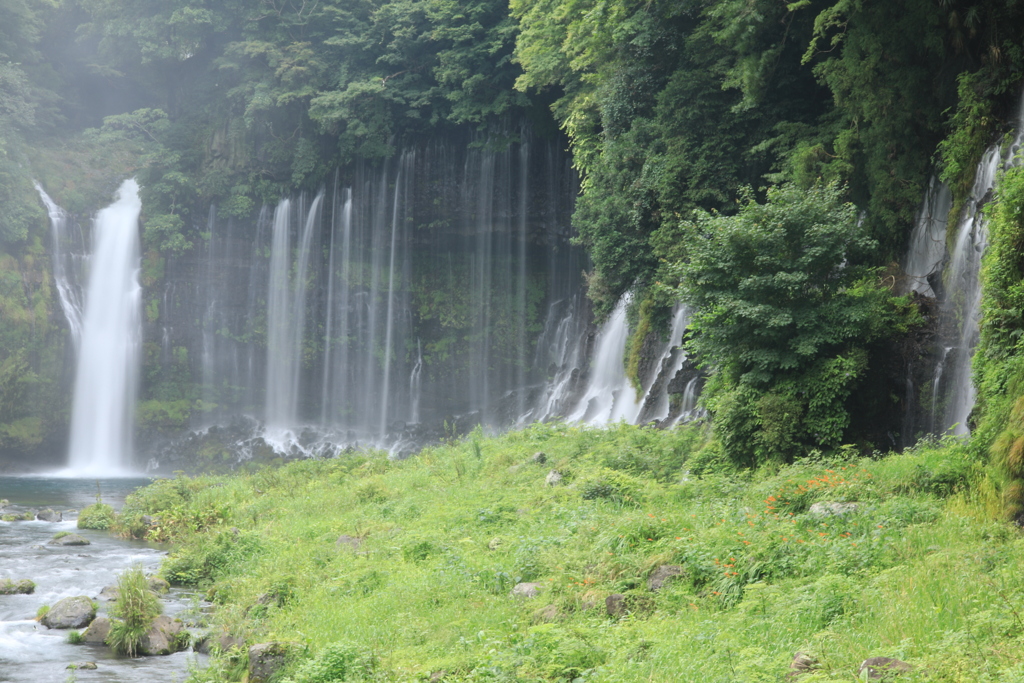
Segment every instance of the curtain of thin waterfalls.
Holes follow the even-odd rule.
[[[93,245],[90,261],[72,410],[69,467],[73,472],[108,475],[127,470],[132,465],[132,435],[141,332],[141,289],[138,282],[139,254],[138,219],[141,209],[137,182],[128,179],[122,184],[115,202],[98,213],[94,222]]]
[[[61,308],[67,320],[76,354],[80,346],[82,333],[83,293],[80,283],[81,263],[77,262],[85,252],[84,240],[81,231],[76,226],[70,226],[66,212],[54,202],[39,184],[35,182],[35,187],[46,207],[51,225],[52,248],[51,257],[55,283]]]

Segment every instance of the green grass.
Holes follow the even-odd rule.
[[[150,591],[147,579],[140,565],[133,565],[118,576],[118,599],[108,609],[113,618],[107,642],[116,653],[133,657],[140,653],[140,648],[143,638],[152,625],[154,620],[162,611],[161,603],[154,593]]]
[[[446,681],[785,681],[795,651],[812,653],[820,667],[800,681],[851,681],[864,658],[894,656],[916,666],[904,681],[1024,681],[1024,541],[1015,527],[997,521],[999,494],[962,444],[932,444],[880,459],[859,459],[847,453],[758,472],[706,471],[699,477],[688,474],[687,457],[703,445],[697,429],[669,433],[627,426],[597,431],[560,425],[540,425],[491,440],[478,435],[398,463],[370,453],[227,476],[164,480],[138,492],[124,506],[128,514],[160,516],[152,536],[177,544],[162,571],[171,582],[201,586],[217,604],[216,626],[253,643],[274,640],[295,643],[296,656],[287,674],[294,683],[342,680],[424,680],[443,669]],[[245,662],[222,655],[196,681],[238,679]],[[807,510],[818,501],[860,503],[856,511],[843,517],[814,517]],[[680,565],[682,573],[658,592],[647,591],[647,577],[662,564]],[[512,587],[522,580],[544,584],[540,596],[527,600],[510,597]],[[633,613],[608,617],[604,599],[622,593]],[[565,475],[561,486],[548,487],[543,481],[552,468]],[[548,455],[544,465],[530,462],[537,450]],[[359,541],[335,544],[341,534]]]

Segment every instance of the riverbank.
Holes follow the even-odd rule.
[[[6,517],[29,515],[32,520],[0,521],[0,579],[30,580],[36,585],[29,595],[0,595],[0,681],[7,683],[57,683],[69,680],[97,682],[146,683],[156,680],[185,680],[190,669],[202,664],[206,659],[191,652],[180,652],[169,656],[132,659],[117,656],[106,646],[69,643],[69,629],[48,629],[35,619],[41,608],[51,607],[63,599],[83,595],[93,599],[101,615],[105,614],[110,603],[100,597],[103,588],[116,583],[118,574],[135,564],[148,573],[157,573],[167,549],[147,541],[118,538],[107,532],[76,528],[77,512],[94,501],[99,492],[106,502],[120,509],[126,495],[149,480],[118,479],[101,481],[39,477],[0,477],[0,492]],[[182,616],[194,606],[188,591],[177,589],[161,597],[165,614]],[[59,533],[76,533],[90,543],[84,546],[62,546],[49,543]],[[68,671],[67,666],[87,661],[97,664],[94,670]],[[50,522],[34,518],[33,512],[50,508],[55,514]]]
[[[341,680],[525,681],[781,681],[794,672],[805,682],[857,679],[862,662],[872,657],[894,658],[910,666],[901,681],[1023,681],[1024,545],[1017,527],[994,520],[999,501],[984,471],[958,443],[921,445],[908,453],[875,459],[833,457],[753,473],[731,471],[704,448],[697,428],[668,432],[630,427],[596,430],[557,425],[538,425],[494,439],[474,436],[400,462],[364,453],[235,475],[159,481],[127,500],[121,524],[176,545],[161,571],[173,583],[198,586],[217,604],[214,633],[246,643],[220,655],[192,681],[242,680],[250,645],[281,642],[292,655],[281,675],[296,683]]]

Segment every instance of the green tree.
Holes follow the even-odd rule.
[[[839,446],[850,420],[844,404],[868,366],[868,346],[882,338],[904,334],[917,318],[914,308],[882,286],[868,262],[876,244],[865,233],[854,206],[842,201],[842,191],[835,185],[816,186],[805,192],[791,183],[768,189],[766,203],[758,203],[749,189],[743,192],[739,211],[733,216],[700,212],[682,228],[687,236],[686,259],[672,266],[680,282],[678,295],[696,308],[687,348],[705,368],[720,374],[708,399],[724,446],[736,461],[747,463],[770,459],[791,459],[806,448]]]

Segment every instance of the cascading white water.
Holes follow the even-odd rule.
[[[588,382],[584,394],[568,417],[569,421],[585,422],[594,425],[604,425],[621,421],[634,422],[641,407],[635,390],[626,375],[624,364],[625,347],[630,333],[626,316],[630,296],[626,295],[618,303],[606,322],[602,326],[597,337]]]
[[[933,433],[945,432],[961,435],[969,433],[968,419],[974,405],[976,392],[971,375],[971,362],[980,334],[981,297],[981,264],[987,241],[987,220],[981,209],[996,186],[1000,171],[1008,166],[1021,163],[1017,154],[1024,139],[1024,100],[1017,116],[1016,139],[1006,152],[998,142],[986,150],[976,170],[974,184],[957,221],[954,244],[948,264],[943,273],[943,295],[939,304],[940,317],[938,338],[944,349],[937,360],[932,380],[931,424]]]
[[[648,380],[642,405],[637,417],[637,421],[645,423],[653,421],[659,422],[669,417],[671,410],[670,404],[669,383],[681,369],[687,358],[685,351],[681,347],[683,336],[691,317],[691,310],[687,305],[677,304],[673,312],[673,321],[668,340],[660,352],[655,374]]]
[[[93,247],[89,263],[89,277],[82,322],[82,331],[75,383],[71,425],[69,468],[75,475],[110,476],[127,473],[132,463],[132,436],[141,336],[141,288],[138,281],[139,259],[138,219],[141,209],[138,183],[130,178],[121,185],[114,203],[97,214],[94,223]]]
[[[314,235],[319,227],[319,211],[324,194],[321,190],[307,212],[300,209],[299,216],[305,216],[296,251],[294,280],[290,282],[291,258],[290,232],[291,202],[286,199],[281,200],[274,216],[267,315],[268,335],[266,415],[267,427],[274,432],[297,427],[303,342],[306,319],[307,278]]]
[[[80,346],[82,333],[82,318],[83,308],[81,287],[78,285],[74,269],[67,263],[75,257],[65,249],[65,243],[68,239],[68,224],[66,212],[52,200],[39,183],[35,183],[35,187],[46,207],[51,224],[52,246],[51,257],[55,282],[61,307],[67,321],[76,352]]]
[[[901,291],[907,292],[914,291],[926,297],[932,297],[936,295],[928,279],[941,270],[946,252],[946,234],[948,217],[952,204],[952,195],[947,185],[933,177],[918,215],[911,236],[907,254],[903,264],[903,270],[907,279]]]

